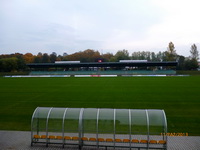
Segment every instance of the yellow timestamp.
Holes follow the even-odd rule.
[[[173,132],[175,133],[161,133],[161,136],[188,136],[190,135],[186,132],[187,133],[177,133]]]

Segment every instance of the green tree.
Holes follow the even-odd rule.
[[[123,49],[125,50],[120,50],[115,54],[114,59],[115,61],[124,60],[129,60],[130,59],[128,50],[127,50]]]
[[[184,70],[185,68],[185,57],[181,55],[179,55],[178,58],[178,64],[177,69],[180,70]]]
[[[191,47],[190,53],[191,53],[190,57],[185,62],[185,69],[190,70],[195,70],[199,67],[198,64],[199,54],[197,48],[197,47],[194,43]]]
[[[170,42],[167,49],[166,58],[167,61],[176,61],[177,57],[177,56],[174,44],[171,42]]]
[[[3,72],[4,70],[4,69],[3,66],[4,68],[3,63],[3,59],[0,59],[0,72]]]
[[[198,64],[197,60],[193,58],[194,59],[187,59],[185,62],[185,69],[188,70],[196,70],[198,68]]]
[[[132,55],[131,59],[132,57],[132,60],[139,60],[139,52],[133,52]]]
[[[52,54],[50,54],[50,62],[53,63],[56,61],[57,57],[57,56],[56,52],[52,52]]]
[[[169,55],[168,51],[163,51],[165,52],[161,52],[161,61],[169,61],[168,57]]]
[[[50,62],[50,58],[48,54],[46,53],[44,53],[42,57],[42,63],[49,63]]]
[[[17,62],[17,71],[23,71],[27,69],[27,67],[24,59],[22,54],[16,54]]]
[[[190,58],[193,59],[197,60],[198,62],[199,57],[199,53],[197,49],[197,47],[194,43],[191,47],[190,54],[191,52]]]
[[[153,52],[151,52],[151,61],[158,61],[158,60],[155,53]]]
[[[32,62],[37,63],[42,63],[42,58],[43,54],[40,52],[36,55],[38,56],[34,56],[34,61]]]
[[[139,51],[137,52],[133,52],[132,55],[132,59],[135,60],[143,60],[154,61],[158,61],[157,55],[153,52],[147,51],[141,51],[143,52]]]
[[[16,71],[18,68],[18,62],[17,64],[18,59],[16,57],[13,57],[9,58],[5,58],[1,59],[1,64],[0,62],[1,70],[2,71],[7,72]]]
[[[157,60],[159,61],[163,61],[163,54],[160,50],[156,55]]]
[[[143,51],[139,53],[140,55],[139,56],[139,60],[144,60],[148,57],[146,57],[146,53],[147,52]]]

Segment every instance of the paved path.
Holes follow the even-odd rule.
[[[32,148],[31,145],[31,139],[30,132],[12,131],[0,131],[0,150],[41,150],[45,149],[52,150],[63,150],[62,146],[60,145],[49,145],[48,149],[44,144],[35,144]],[[168,137],[168,150],[200,150],[200,136],[186,136],[184,137]],[[73,146],[67,146],[63,149],[72,150],[76,150],[77,148],[77,146],[71,147]],[[84,148],[84,150],[94,150],[96,149],[91,147],[89,148]],[[104,150],[104,148],[101,148],[101,150]],[[122,150],[120,149],[115,149],[118,150]]]

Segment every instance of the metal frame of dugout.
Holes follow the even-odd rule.
[[[166,116],[164,110],[148,109],[149,110],[137,109],[119,109],[97,108],[63,108],[37,107],[34,112],[32,116],[31,125],[31,145],[38,143],[43,143],[47,146],[50,144],[59,144],[63,146],[68,145],[77,145],[80,150],[84,146],[105,147],[106,149],[109,147],[116,148],[118,147],[123,148],[154,149],[167,149],[167,123]]]

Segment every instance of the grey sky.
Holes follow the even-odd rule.
[[[47,53],[55,52],[58,54],[62,54],[65,52],[69,54],[87,49],[94,49],[104,53],[109,52],[115,53],[119,50],[126,49],[132,54],[132,52],[140,50],[157,52],[166,50],[169,42],[172,41],[175,45],[178,54],[188,56],[189,54],[190,46],[194,43],[200,48],[200,22],[197,17],[200,13],[199,4],[199,0],[114,0],[31,0],[0,0],[0,20],[1,24],[0,29],[0,54],[20,52],[18,53],[25,53],[30,52],[36,55],[38,52]]]

